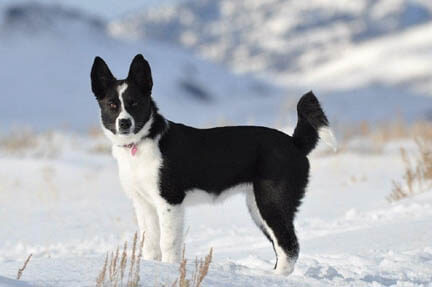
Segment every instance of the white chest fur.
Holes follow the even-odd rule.
[[[138,195],[149,201],[153,201],[160,196],[159,187],[159,171],[162,164],[162,158],[158,144],[158,139],[146,139],[137,144],[137,152],[133,156],[129,148],[118,146],[113,146],[113,156],[117,159],[118,163],[120,180],[124,190],[129,197],[134,198]]]

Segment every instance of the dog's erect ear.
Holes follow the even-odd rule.
[[[96,97],[99,99],[103,98],[105,94],[107,89],[116,81],[115,77],[112,74],[107,65],[101,57],[95,57],[91,72],[91,78],[92,90]]]
[[[144,92],[147,96],[151,92],[153,84],[150,65],[141,54],[137,54],[134,58],[130,66],[130,67],[127,79],[129,81],[131,81],[138,85],[142,92]]]

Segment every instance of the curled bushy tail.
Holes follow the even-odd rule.
[[[294,143],[305,155],[309,154],[314,149],[317,144],[319,139],[321,138],[336,150],[336,141],[331,130],[330,129],[328,120],[322,109],[318,100],[312,92],[312,90],[301,97],[297,105],[298,119],[297,125],[294,131],[293,137]]]

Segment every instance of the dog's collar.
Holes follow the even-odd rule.
[[[165,133],[168,128],[168,123],[164,118],[159,115],[159,128],[163,129],[160,132],[159,130],[159,134],[155,134],[152,130],[153,126],[153,121],[148,134],[141,137],[139,141],[135,143],[136,142],[128,143],[130,144],[118,145],[118,147],[120,147],[130,149],[131,155],[134,157],[138,150],[138,145],[144,140],[148,138],[153,139],[155,136],[160,137]]]
[[[136,152],[138,151],[137,144],[135,143],[129,143],[131,144],[122,145],[121,147],[130,149],[131,155],[134,156],[135,156]]]
[[[134,157],[138,150],[138,145],[149,136],[143,136],[138,142],[134,143],[134,142],[127,144],[122,145],[118,145],[118,146],[123,148],[130,149],[131,155]]]
[[[136,142],[134,142],[127,144],[121,145],[117,145],[120,147],[130,149],[131,155],[134,157],[138,150],[138,145],[144,140],[150,136],[148,134],[143,136]],[[150,127],[152,124],[152,119],[150,115]],[[145,128],[144,126],[143,128]]]

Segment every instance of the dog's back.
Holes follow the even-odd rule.
[[[233,186],[245,183],[252,183],[261,178],[273,178],[284,177],[278,174],[297,174],[298,179],[307,178],[308,164],[306,156],[317,144],[319,137],[319,130],[328,127],[328,121],[315,96],[310,92],[302,97],[298,106],[299,121],[292,137],[280,131],[271,128],[252,126],[236,126],[205,129],[198,129],[171,122],[168,129],[161,139],[159,145],[164,161],[162,169],[162,182],[169,181],[180,190],[175,192],[181,196],[177,200],[182,201],[188,190],[200,189],[216,195]]]
[[[265,127],[243,126],[224,127],[207,129],[197,129],[179,124],[170,122],[168,130],[160,141],[160,148],[164,161],[162,175],[166,174],[166,180],[173,181],[186,194],[188,190],[200,189],[216,195],[233,186],[245,183],[252,183],[263,171],[263,164],[268,161],[272,161],[274,165],[279,165],[286,161],[306,159],[305,155],[297,147],[291,137],[279,131]]]

